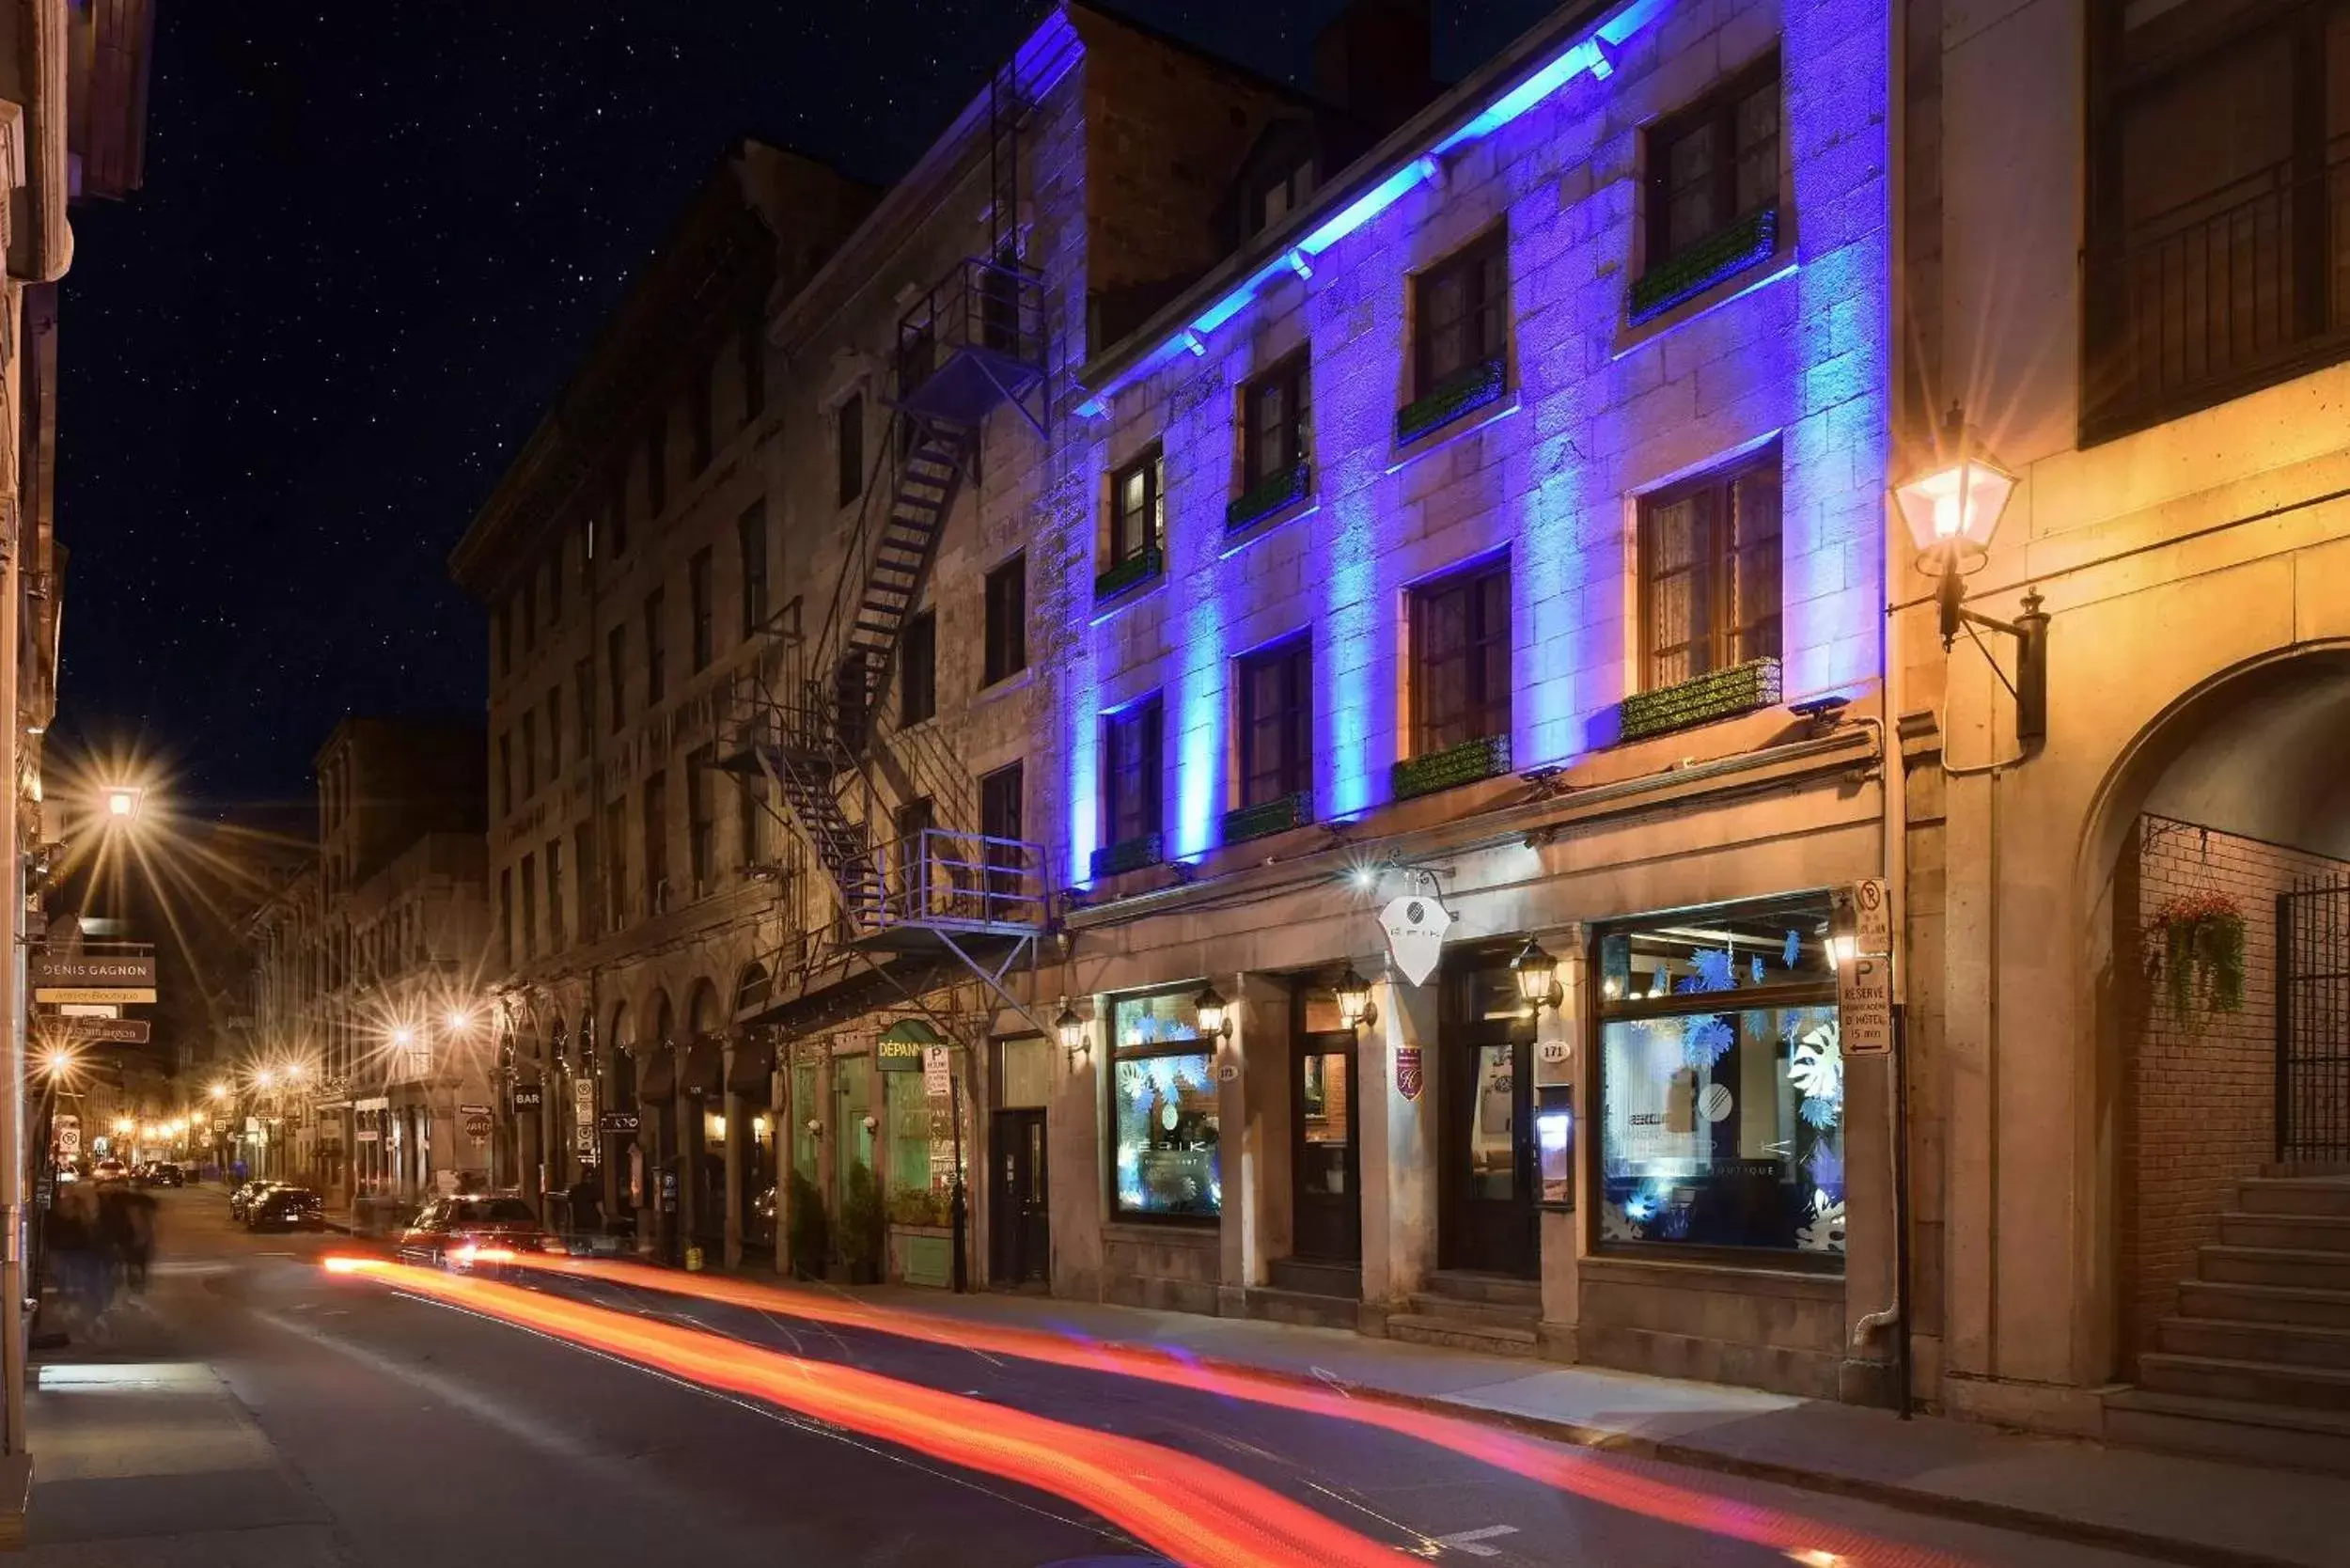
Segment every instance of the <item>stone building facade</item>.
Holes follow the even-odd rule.
[[[2309,1373],[2350,1323],[2349,1187],[2325,1178],[2350,1164],[2349,1017],[2322,982],[2350,943],[2350,529],[2345,292],[2350,11],[2339,5],[2170,6],[2036,0],[1998,9],[1909,2],[1893,12],[1904,54],[1899,478],[1952,460],[1954,408],[1969,448],[2016,478],[1998,528],[1964,587],[1966,608],[2010,623],[2035,608],[2047,617],[2045,734],[2018,733],[2013,638],[1977,627],[1998,672],[1964,632],[1947,653],[1937,632],[1934,574],[1897,542],[1893,683],[1910,770],[1908,858],[1919,1388],[1951,1409],[2035,1425],[2306,1464],[2350,1465],[2340,1381]],[[2172,937],[2217,915],[2217,949],[2239,952],[2240,989],[2194,958],[2178,995]]]

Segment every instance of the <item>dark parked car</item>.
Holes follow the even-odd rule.
[[[184,1185],[185,1174],[181,1167],[172,1162],[157,1161],[142,1168],[137,1179],[141,1185],[178,1187]]]
[[[315,1191],[307,1188],[274,1184],[249,1203],[246,1218],[247,1228],[252,1231],[274,1230],[325,1230],[322,1200]]]
[[[273,1179],[254,1179],[232,1190],[229,1199],[231,1219],[244,1220],[252,1204],[260,1195],[272,1188],[284,1184]]]
[[[541,1225],[528,1205],[518,1198],[483,1195],[461,1195],[434,1200],[424,1207],[400,1235],[397,1250],[402,1262],[471,1267],[481,1251],[568,1253],[567,1244]]]

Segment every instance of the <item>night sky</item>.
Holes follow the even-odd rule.
[[[172,768],[183,801],[217,811],[310,798],[309,759],[346,713],[478,712],[485,657],[481,616],[447,581],[445,557],[604,317],[735,135],[755,134],[884,182],[926,147],[1041,8],[1006,0],[400,0],[372,6],[274,0],[164,0],[149,118],[146,189],[125,204],[76,210],[76,254],[61,307],[59,535],[69,547],[59,748],[132,746]],[[1302,83],[1312,37],[1342,0],[1123,0],[1127,14],[1271,74]],[[1441,24],[1439,70],[1453,75],[1551,8],[1544,0],[1451,0],[1478,20]]]

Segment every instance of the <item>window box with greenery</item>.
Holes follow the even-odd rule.
[[[1642,657],[1640,690],[1624,700],[1620,713],[1620,739],[1631,741],[1728,718],[1775,704],[1780,699],[1781,612],[1780,453],[1775,445],[1734,464],[1641,499],[1637,539]]]
[[[1298,826],[1312,820],[1312,639],[1308,631],[1244,655],[1234,665],[1238,804],[1223,819],[1223,842],[1233,843]]]
[[[1180,991],[1117,1000],[1112,1009],[1111,1064],[1107,1076],[1113,1147],[1111,1209],[1115,1218],[1213,1223],[1221,1214],[1220,1098],[1215,1074],[1216,1042],[1200,1036],[1189,986]]]
[[[1393,765],[1390,792],[1400,801],[1497,776],[1511,770],[1512,698],[1511,576],[1507,560],[1488,560],[1413,588],[1409,600],[1411,755]]]
[[[1227,531],[1241,531],[1305,500],[1311,479],[1310,360],[1301,349],[1249,383],[1242,391],[1242,493],[1227,507]]]
[[[1161,698],[1155,694],[1104,716],[1102,734],[1101,846],[1091,855],[1091,871],[1096,878],[1144,869],[1164,860],[1162,799],[1163,713]]]
[[[1396,440],[1404,446],[1500,400],[1507,386],[1506,340],[1509,302],[1507,234],[1496,228],[1415,277],[1413,285],[1413,369],[1418,396],[1397,415]]]
[[[1166,565],[1165,462],[1163,449],[1155,443],[1112,476],[1102,557],[1104,565],[1095,580],[1096,602],[1111,600],[1163,574]]]
[[[1646,265],[1630,288],[1629,315],[1635,325],[1650,321],[1769,259],[1778,247],[1780,226],[1780,69],[1776,51],[1728,80],[1704,98],[1649,131],[1645,152]]]

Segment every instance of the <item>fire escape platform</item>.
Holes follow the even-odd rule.
[[[974,941],[1020,943],[1042,935],[1041,927],[1035,923],[931,915],[901,922],[894,921],[863,932],[843,945],[860,951],[952,956],[972,951]]]

